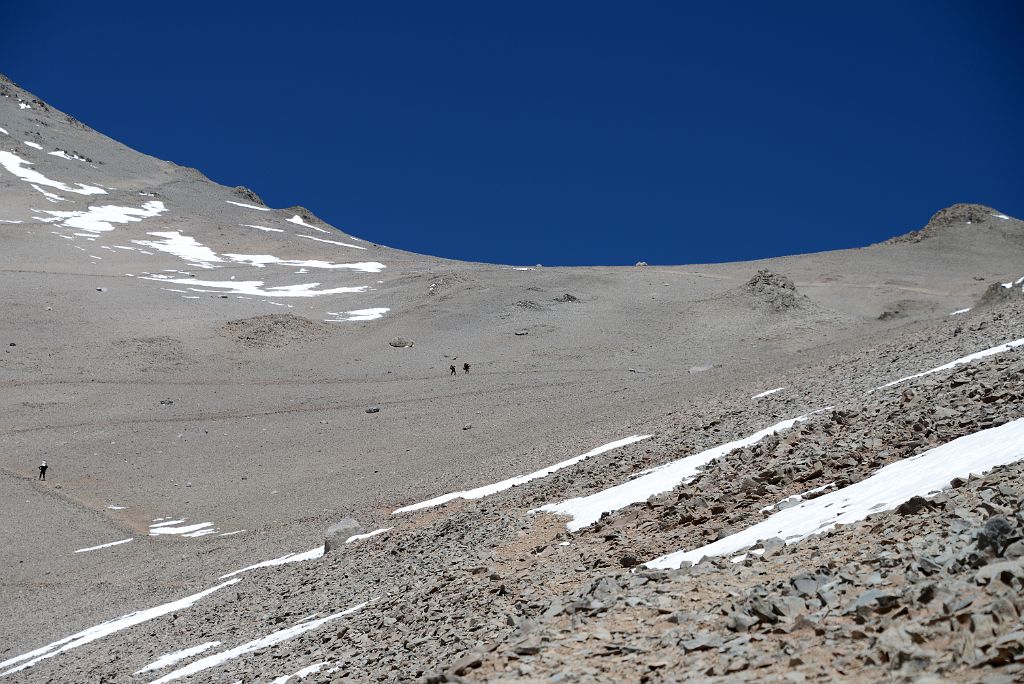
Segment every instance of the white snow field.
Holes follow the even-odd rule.
[[[221,641],[210,641],[199,645],[166,654],[161,656],[156,660],[137,671],[133,674],[137,675],[165,668],[175,664],[183,660],[193,657],[210,649],[220,645]]]
[[[187,609],[203,598],[241,580],[236,578],[184,598],[148,609],[135,612],[97,625],[25,654],[0,662],[0,678],[31,667],[43,660],[84,645],[123,630],[164,615]]]
[[[24,181],[82,195],[106,194],[106,191],[99,187],[81,184],[70,185],[50,179],[37,171],[28,167],[32,166],[31,162],[25,160],[10,152],[0,150],[0,165],[14,175]]]
[[[869,393],[896,385],[904,382],[951,369],[984,358],[1011,350],[1024,344],[1024,339],[1018,339],[1001,344],[957,359],[937,367],[892,381],[869,390]]]
[[[55,223],[63,227],[94,233],[108,232],[115,230],[115,223],[123,224],[136,222],[162,214],[166,209],[162,201],[150,201],[145,203],[139,208],[109,205],[91,206],[85,211],[57,211],[43,210],[36,213],[49,214],[51,218],[38,218],[42,223]]]
[[[151,236],[161,238],[159,241],[137,240],[130,240],[134,244],[171,254],[182,259],[191,266],[207,269],[214,268],[213,264],[225,261],[211,249],[203,245],[190,236],[184,235],[178,231],[159,231],[146,233]]]
[[[968,435],[915,456],[889,464],[867,479],[849,486],[776,513],[767,519],[742,531],[696,549],[671,553],[646,563],[650,568],[677,568],[685,562],[696,563],[704,557],[728,555],[747,548],[763,540],[778,537],[790,544],[814,534],[829,530],[840,524],[849,524],[862,520],[872,513],[890,510],[915,496],[930,496],[947,489],[954,478],[983,473],[995,467],[1024,459],[1024,418]]]
[[[592,457],[651,437],[651,435],[635,435],[605,444],[583,454],[529,474],[511,478],[492,484],[465,491],[454,492],[421,502],[398,508],[393,511],[392,515],[415,511],[438,506],[456,499],[476,499],[491,495],[548,475]]]
[[[319,619],[300,623],[288,628],[275,632],[263,637],[206,657],[171,672],[156,680],[151,684],[161,684],[183,678],[222,664],[230,660],[293,638],[301,634],[318,628],[327,623],[355,612],[366,606],[370,602],[364,602],[347,609]]]
[[[603,513],[619,510],[629,505],[647,500],[651,496],[669,491],[696,475],[699,468],[736,449],[753,444],[774,433],[787,430],[797,423],[807,420],[810,416],[832,408],[828,407],[812,413],[783,421],[743,438],[729,442],[651,469],[633,479],[587,496],[577,497],[553,504],[547,504],[532,512],[547,512],[571,517],[566,527],[571,531],[577,531],[598,521]]]

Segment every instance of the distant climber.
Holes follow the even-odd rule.
[[[457,375],[456,366],[452,363],[449,368],[450,368],[450,374],[453,375]]]
[[[467,375],[470,369],[470,365],[468,362],[464,362],[463,366],[463,370]]]
[[[39,475],[38,479],[45,481],[46,477],[46,472],[48,465],[44,459],[39,467]]]

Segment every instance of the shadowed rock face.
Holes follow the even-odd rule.
[[[799,294],[792,280],[787,276],[765,269],[761,269],[746,283],[745,290],[755,302],[762,305],[775,312],[782,312],[801,308],[804,304],[804,299]]]

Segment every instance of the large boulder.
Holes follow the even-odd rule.
[[[325,536],[325,553],[329,553],[333,549],[342,546],[351,536],[363,533],[363,529],[360,523],[355,519],[347,516],[327,529]]]
[[[390,346],[397,348],[412,347],[413,345],[413,341],[399,336],[394,338],[389,342]]]

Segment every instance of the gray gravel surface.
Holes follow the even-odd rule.
[[[1023,276],[1024,224],[977,205],[951,207],[910,238],[860,249],[743,263],[671,267],[514,270],[505,266],[451,262],[377,246],[325,225],[301,207],[263,212],[227,203],[263,204],[252,191],[217,186],[197,172],[136,153],[69,118],[7,81],[0,82],[0,149],[27,161],[46,178],[107,188],[98,198],[46,186],[57,202],[0,167],[0,221],[0,251],[2,358],[0,366],[0,513],[0,662],[107,620],[210,589],[224,573],[322,544],[326,528],[351,515],[367,530],[395,526],[389,532],[338,547],[322,559],[253,570],[193,605],[46,659],[9,677],[14,681],[151,681],[175,668],[131,675],[161,655],[213,640],[223,644],[188,662],[369,601],[367,607],[203,671],[191,681],[269,681],[323,661],[321,672],[302,681],[665,681],[942,676],[960,680],[1012,681],[1021,657],[1017,570],[984,570],[1015,560],[1020,491],[1016,465],[973,480],[908,513],[891,512],[740,564],[712,560],[681,572],[634,572],[635,565],[667,551],[697,546],[764,518],[761,508],[828,482],[854,483],[890,462],[1022,415],[1020,350],[869,394],[876,386],[1023,335],[1021,299],[984,297],[989,285]],[[834,406],[790,432],[722,457],[691,483],[569,535],[561,519],[529,514],[534,507],[610,486],[642,470],[825,406]],[[174,230],[221,254],[272,255],[286,260],[380,261],[380,274],[230,262],[205,270],[169,253],[122,250]],[[398,506],[544,468],[631,433],[655,436],[505,492],[408,515],[390,516]],[[158,198],[166,212],[96,233],[39,219],[107,204],[135,207]],[[365,286],[367,291],[308,298],[235,295],[188,280]],[[156,518],[213,523],[207,536],[149,535]],[[336,312],[388,307],[379,320],[338,322]],[[80,554],[73,551],[130,537],[133,542]],[[46,483],[34,480],[42,458],[51,465]],[[142,279],[167,273],[184,283]],[[815,583],[813,600],[794,587]],[[311,228],[286,221],[298,213]]]

